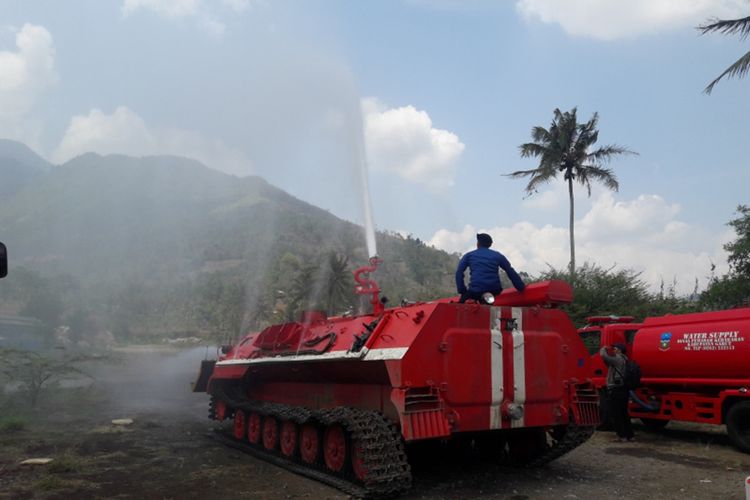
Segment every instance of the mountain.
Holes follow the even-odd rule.
[[[17,192],[32,181],[50,170],[51,164],[35,153],[24,144],[6,139],[0,139],[0,180],[0,200]]]
[[[368,262],[363,228],[295,198],[258,177],[236,177],[210,169],[195,161],[173,156],[134,157],[88,153],[44,172],[39,164],[25,164],[25,168],[40,172],[4,200],[0,218],[0,238],[9,247],[11,274],[3,285],[13,284],[13,268],[20,266],[41,277],[31,280],[37,284],[46,281],[61,298],[65,311],[81,310],[104,328],[112,329],[112,322],[126,323],[129,329],[171,331],[218,328],[227,332],[239,324],[238,313],[244,323],[278,320],[280,314],[290,315],[296,306],[280,300],[299,285],[304,268],[312,267],[323,279],[330,254],[346,260],[349,270]],[[426,299],[451,293],[456,257],[429,247],[417,239],[386,233],[377,234],[379,254],[384,261],[376,276],[384,294],[397,298]],[[19,304],[31,301],[20,291],[15,296]],[[229,316],[234,318],[229,326],[222,324]],[[65,321],[66,312],[54,321]],[[351,303],[343,300],[338,307]]]

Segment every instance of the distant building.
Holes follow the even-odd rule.
[[[46,339],[44,333],[43,324],[39,319],[28,317],[4,315],[0,315],[0,348],[11,348],[29,350],[39,350],[46,347]]]

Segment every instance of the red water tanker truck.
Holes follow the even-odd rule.
[[[731,441],[739,450],[750,452],[750,325],[750,307],[720,311],[651,317],[640,323],[633,323],[631,316],[625,318],[601,316],[588,318],[588,325],[578,331],[592,356],[592,379],[599,390],[605,386],[606,368],[598,353],[600,347],[619,342],[627,344],[629,356],[640,365],[642,373],[641,386],[633,392],[629,408],[631,417],[640,418],[647,427],[657,430],[664,427],[671,420],[726,425]]]
[[[523,293],[508,289],[494,298],[494,304],[458,303],[457,297],[386,308],[379,298],[377,285],[369,276],[380,262],[373,258],[370,265],[355,272],[358,293],[371,295],[372,311],[358,316],[328,317],[322,312],[304,312],[300,321],[271,326],[261,331],[249,333],[215,360],[204,360],[194,390],[211,394],[209,418],[230,423],[220,440],[289,469],[327,483],[358,496],[396,495],[410,488],[411,472],[404,445],[419,441],[471,438],[471,444],[505,461],[534,466],[549,462],[587,441],[599,421],[598,395],[589,378],[589,356],[568,316],[556,306],[572,301],[570,285],[557,280],[529,285]]]

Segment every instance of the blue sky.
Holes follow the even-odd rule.
[[[410,233],[438,247],[461,253],[471,247],[477,230],[489,231],[517,269],[532,272],[568,264],[567,193],[561,180],[531,198],[524,198],[524,182],[511,180],[502,174],[536,165],[519,157],[518,145],[529,140],[533,125],[549,126],[553,109],[578,107],[580,120],[600,114],[600,144],[622,144],[640,154],[611,163],[622,188],[615,194],[595,186],[590,199],[582,189],[576,192],[577,260],[634,268],[655,288],[662,279],[689,293],[696,278],[704,284],[712,262],[726,271],[726,257],[721,247],[734,236],[726,225],[738,204],[746,202],[750,170],[746,153],[750,80],[723,80],[709,97],[701,89],[750,47],[750,42],[718,35],[700,36],[694,27],[711,17],[734,18],[750,15],[748,0],[567,0],[460,1],[456,0],[325,1],[321,0],[116,0],[0,1],[0,136],[21,140],[57,164],[83,153],[182,154],[234,175],[260,175],[288,192],[352,221],[363,221],[358,165],[367,161],[375,223],[379,229]]]

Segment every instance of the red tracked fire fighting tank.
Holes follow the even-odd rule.
[[[404,445],[415,441],[472,438],[475,445],[506,461],[539,466],[579,446],[590,437],[599,418],[598,396],[588,378],[588,354],[568,316],[555,306],[572,301],[570,285],[559,280],[530,284],[523,293],[508,289],[496,297],[493,306],[476,303],[459,304],[457,297],[387,308],[378,299],[378,285],[367,277],[381,262],[374,257],[369,265],[355,272],[359,293],[372,295],[373,312],[355,317],[328,317],[320,312],[306,312],[298,322],[276,325],[248,334],[215,361],[204,361],[194,390],[211,394],[210,418],[230,421],[232,443],[271,461],[357,495],[376,496],[399,494],[410,487],[411,475]]]

